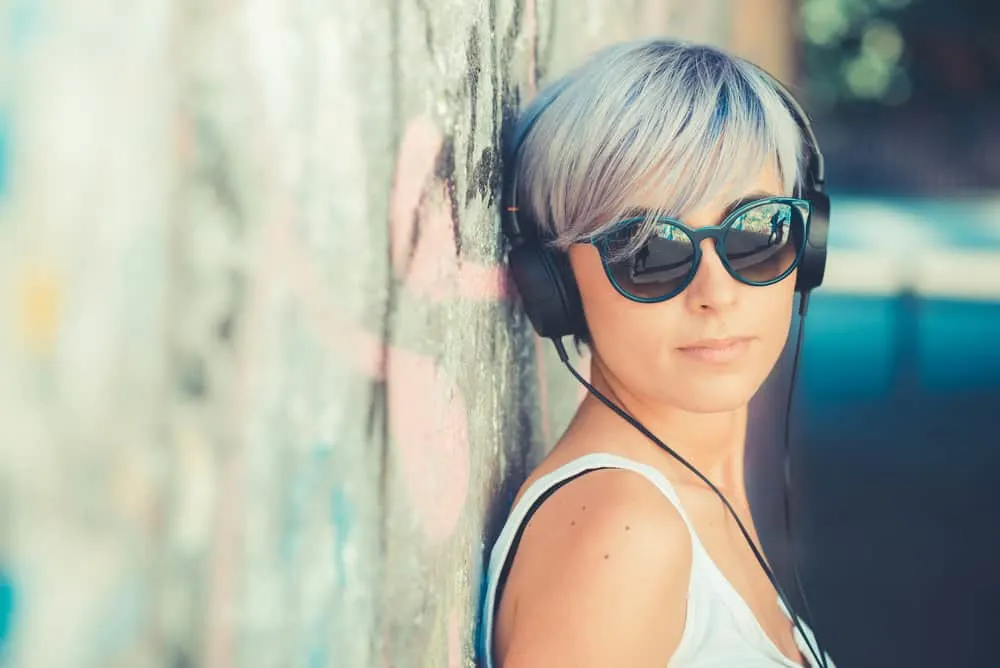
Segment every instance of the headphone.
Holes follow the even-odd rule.
[[[732,515],[755,557],[792,617],[793,624],[821,668],[828,668],[828,656],[814,634],[810,642],[779,583],[729,502],[718,488],[699,471],[643,425],[591,385],[570,363],[562,338],[569,335],[586,337],[587,328],[578,288],[566,253],[550,247],[535,220],[527,213],[522,214],[517,205],[517,191],[520,172],[519,155],[523,143],[538,119],[574,80],[566,76],[542,92],[518,121],[512,134],[504,135],[503,156],[502,230],[509,243],[508,270],[521,296],[523,306],[538,335],[553,340],[561,360],[576,379],[594,396],[691,471],[715,492]],[[753,66],[779,95],[801,131],[804,147],[808,154],[808,164],[798,196],[810,202],[811,212],[806,241],[796,278],[795,291],[800,293],[799,313],[804,319],[811,291],[822,284],[826,263],[830,202],[825,190],[825,163],[809,119],[792,94],[774,77],[760,67]],[[802,324],[800,320],[796,340],[784,435],[784,515],[786,531],[791,541],[791,528],[788,496],[790,474],[789,439],[791,403],[802,340]],[[796,583],[809,621],[812,616],[794,557],[791,562]]]
[[[525,311],[538,334],[543,337],[555,339],[570,335],[585,336],[587,330],[578,288],[566,253],[550,247],[540,231],[539,225],[528,212],[520,210],[517,204],[518,184],[520,172],[519,154],[525,140],[539,118],[574,80],[566,76],[544,90],[517,122],[512,133],[506,135],[503,148],[502,229],[509,243],[508,270],[520,294]],[[830,202],[825,190],[825,163],[808,116],[786,87],[764,70],[754,65],[780,96],[802,133],[804,146],[808,154],[808,163],[799,195],[811,204],[811,212],[806,243],[797,271],[795,290],[805,296],[813,289],[821,285],[825,270],[829,224]]]

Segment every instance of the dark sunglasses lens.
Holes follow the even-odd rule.
[[[725,239],[726,258],[732,271],[744,280],[756,283],[771,282],[787,273],[798,262],[803,244],[806,223],[809,213],[808,206],[781,202],[767,202],[749,209],[740,215],[728,230]]]
[[[604,249],[608,270],[619,289],[638,299],[649,300],[658,299],[678,293],[689,282],[694,256],[694,246],[690,237],[679,227],[667,222],[658,222],[653,234],[637,251],[622,257],[623,251],[630,243],[629,231],[618,232],[610,236]],[[631,232],[638,231],[636,224]]]

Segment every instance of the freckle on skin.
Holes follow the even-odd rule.
[[[609,554],[605,554],[604,557],[605,561],[606,560],[609,558]]]
[[[626,525],[625,529],[626,531],[630,531],[630,526],[628,525]]]
[[[582,510],[585,511],[586,511],[586,506],[584,506],[586,505],[582,506]]]

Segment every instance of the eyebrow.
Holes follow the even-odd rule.
[[[774,193],[762,190],[758,190],[746,194],[740,198],[731,202],[724,210],[720,222],[741,207],[751,202],[779,196]]]
[[[719,218],[719,223],[741,207],[753,201],[761,200],[778,196],[777,194],[763,190],[758,190],[750,192],[731,202],[724,209]],[[653,209],[641,207],[636,207],[625,210],[622,220],[634,218],[646,218],[656,211]]]

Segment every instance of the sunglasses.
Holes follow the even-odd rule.
[[[598,249],[608,278],[619,293],[631,300],[644,303],[662,302],[680,294],[693,280],[702,258],[701,241],[707,238],[714,239],[717,253],[729,274],[744,285],[765,286],[779,282],[794,270],[803,255],[811,210],[810,202],[802,199],[785,197],[768,197],[740,206],[727,216],[720,225],[691,229],[675,218],[656,217],[651,236],[635,250],[630,251],[647,218],[643,216],[624,219],[608,230],[584,240]]]

